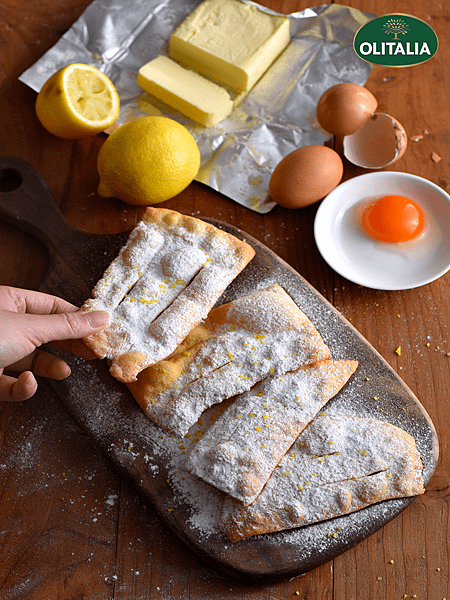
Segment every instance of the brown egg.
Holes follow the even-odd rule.
[[[362,127],[370,118],[373,114],[377,106],[377,100],[370,91],[363,87],[353,83],[341,83],[330,88],[323,93],[318,102],[316,110],[316,116],[319,123],[324,130],[334,135],[341,136],[346,136],[354,133]]]
[[[301,208],[312,204],[322,199],[338,185],[343,175],[343,163],[339,155],[333,150],[325,146],[313,145],[300,148],[292,152],[281,160],[274,170],[269,183],[269,193],[273,200],[278,204],[286,208]]]

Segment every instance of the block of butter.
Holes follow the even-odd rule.
[[[239,0],[204,0],[181,24],[170,36],[169,47],[169,57],[221,84],[240,91],[249,91],[277,57],[286,47],[290,41],[290,26],[288,17],[273,15],[260,11],[257,7],[243,3]]]
[[[184,68],[166,56],[161,55],[141,67],[138,73],[137,83],[143,89],[198,123],[208,127],[213,126],[230,114],[233,108],[233,103],[227,91],[218,85],[195,72]]]

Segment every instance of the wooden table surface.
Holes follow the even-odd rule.
[[[436,427],[440,443],[440,463],[423,496],[416,499],[402,514],[363,542],[315,570],[291,580],[269,585],[252,585],[229,579],[202,562],[158,519],[149,503],[139,497],[129,483],[120,477],[58,401],[44,380],[36,396],[26,403],[0,405],[0,599],[127,600],[150,599],[175,600],[270,600],[274,599],[345,600],[450,599],[449,568],[450,544],[450,455],[449,451],[450,309],[450,273],[430,284],[414,290],[389,292],[372,290],[353,284],[334,273],[321,258],[313,240],[313,221],[317,206],[293,212],[279,207],[262,216],[195,182],[178,197],[163,204],[180,212],[216,218],[237,226],[267,245],[302,275],[357,328],[399,374],[424,405]],[[15,155],[28,161],[41,172],[70,224],[93,233],[128,231],[134,226],[142,210],[113,199],[98,199],[97,186],[96,158],[105,135],[82,141],[64,141],[45,132],[34,114],[35,93],[16,79],[59,39],[89,4],[89,0],[2,0],[0,7],[0,155]],[[410,138],[428,132],[418,141],[410,140],[406,154],[390,170],[404,171],[425,177],[448,191],[450,184],[449,152],[450,148],[450,47],[448,43],[449,4],[439,0],[404,0],[400,4],[384,0],[349,0],[342,3],[380,16],[394,11],[415,15],[431,25],[441,43],[436,57],[418,66],[400,69],[375,66],[367,84],[385,110],[403,124]],[[0,220],[0,283],[36,289],[46,269],[47,254],[38,241]],[[267,1],[263,4],[288,12],[308,7],[302,0]],[[365,172],[345,164],[345,179]],[[433,151],[443,158],[438,163],[431,159]],[[401,345],[401,356],[394,351]]]

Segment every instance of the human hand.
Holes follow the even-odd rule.
[[[59,347],[85,358],[94,358],[93,354],[82,342],[81,338],[94,333],[104,327],[108,323],[109,313],[101,311],[82,312],[75,306],[57,297],[47,294],[0,285],[0,401],[23,401],[33,396],[37,389],[36,375],[58,380],[66,378],[70,373],[70,368],[65,361],[38,349],[42,344],[53,342]],[[3,373],[6,368],[12,374],[18,374],[17,378]]]

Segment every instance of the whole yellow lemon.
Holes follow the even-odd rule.
[[[137,205],[146,205],[155,204],[169,199],[180,193],[191,183],[198,173],[201,157],[196,141],[190,132],[175,120],[161,116],[146,116],[125,123],[107,138],[99,153],[97,165],[100,178],[98,194],[103,197],[116,197],[127,203]]]
[[[88,64],[73,63],[55,72],[45,83],[36,98],[35,110],[38,117],[43,126],[51,133],[59,137],[67,139],[78,139],[96,135],[109,127],[118,117],[120,105],[120,100],[114,85],[107,76],[98,69]]]

